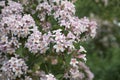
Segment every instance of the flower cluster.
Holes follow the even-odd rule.
[[[22,16],[23,7],[22,6],[20,3],[17,3],[10,0],[9,2],[8,0],[8,6],[4,6],[4,8],[2,10],[2,15],[1,13],[2,17],[0,18],[2,18],[0,22],[0,46],[1,44],[0,49],[1,51],[7,53],[15,53],[15,51],[18,47],[19,48],[20,43],[18,42],[20,41],[18,41],[20,37],[24,37],[23,38],[28,36],[31,32],[33,29],[35,25],[35,22],[32,17],[28,14],[26,14]]]
[[[81,45],[80,48],[78,51],[78,56],[77,54],[75,58],[71,58],[70,64],[71,66],[68,72],[67,73],[66,72],[64,76],[66,79],[75,80],[84,80],[82,79],[92,80],[94,76],[87,66],[82,62],[79,60],[82,59],[85,61],[86,61],[86,56],[85,58],[86,55],[85,54],[81,54],[82,52],[86,52],[86,51]]]
[[[85,79],[89,80],[93,80],[94,75],[93,74],[89,69],[83,62],[79,61],[75,58],[72,58],[70,63],[71,67],[69,71],[67,71],[69,72],[65,74],[64,77],[71,80],[81,80]]]
[[[41,24],[46,24],[46,25],[42,25],[43,30],[47,30],[49,31],[51,27],[50,24],[48,27],[47,24],[48,23],[49,23],[47,19],[49,16],[53,16],[56,21],[58,21],[59,25],[64,27],[64,29],[67,33],[67,35],[63,33],[63,30],[61,29],[59,29],[52,31],[51,30],[53,41],[52,41],[55,45],[53,47],[56,51],[57,52],[63,52],[67,49],[70,50],[74,50],[75,48],[73,44],[82,40],[85,40],[88,36],[89,38],[89,36],[93,38],[94,36],[95,38],[96,30],[96,23],[95,21],[91,21],[87,18],[86,17],[79,19],[79,18],[75,16],[75,7],[73,3],[67,0],[62,0],[64,1],[58,0],[57,1],[55,0],[50,1],[44,0],[46,1],[42,1],[37,7],[37,10],[41,11],[40,12],[40,16],[41,14],[43,18],[44,16],[44,19],[40,17],[40,21],[42,21]],[[43,13],[45,13],[44,15],[43,17]]]
[[[26,46],[29,50],[30,51],[33,53],[41,53],[41,54],[46,52],[49,46],[51,39],[50,40],[51,35],[50,31],[48,34],[41,35],[43,34],[39,31],[37,30],[35,31],[29,36],[27,41],[25,45],[25,48]]]
[[[69,72],[70,74],[71,75],[67,78],[70,78],[70,80],[83,80],[85,76],[84,73],[80,72],[78,69],[72,68],[71,68]]]
[[[8,77],[13,78],[11,79],[15,79],[17,77],[22,77],[20,76],[26,74],[28,68],[23,59],[20,59],[13,57],[5,63],[3,65],[1,69],[3,70],[1,71],[4,71]]]
[[[40,80],[57,80],[54,76],[53,74],[49,73],[50,74],[45,74],[45,72],[41,71],[39,77],[40,75]]]
[[[4,5],[2,10],[1,11],[1,15],[0,19],[1,17],[0,24],[0,51],[6,55],[8,55],[5,53],[9,53],[11,55],[15,55],[16,49],[18,49],[21,44],[19,40],[20,40],[21,36],[23,38],[28,36],[31,32],[33,29],[35,25],[35,22],[32,17],[28,14],[24,14],[24,15],[22,14],[23,10],[23,8],[21,4],[13,1],[9,0],[7,4],[8,5]],[[16,79],[18,76],[19,78],[23,75],[26,74],[28,68],[23,59],[19,59],[15,57],[11,57],[11,59],[7,61],[5,59],[3,63],[2,61],[2,65],[3,65],[1,69],[2,69],[2,70],[8,78],[9,79]]]
[[[54,16],[54,17],[58,22],[60,26],[64,26],[66,30],[68,30],[72,32],[74,34],[79,38],[81,38],[81,35],[84,34],[86,35],[84,36],[88,36],[88,35],[92,37],[92,38],[95,37],[96,31],[96,25],[97,25],[95,21],[91,21],[85,17],[81,19],[79,19],[79,18],[75,16],[75,7],[73,3],[67,0],[61,0],[63,1],[57,0],[58,1],[54,0],[52,1],[50,0],[49,3],[51,4],[48,4],[48,1],[42,1],[44,2],[39,4],[41,5],[38,5],[37,9],[41,10],[42,7],[43,11],[49,11],[47,12],[43,15],[40,14],[40,15],[45,17],[44,18],[43,22],[46,18],[46,15],[50,15]],[[56,5],[54,4],[53,3],[53,2],[57,4]],[[46,5],[42,5],[45,3],[46,3]],[[42,19],[43,19],[43,18],[39,18]],[[54,12],[51,12],[52,11]]]
[[[66,30],[69,30],[79,38],[80,38],[81,34],[86,33],[86,35],[84,36],[91,35],[89,36],[94,37],[96,33],[95,29],[96,31],[96,22],[92,21],[91,21],[85,17],[81,19],[79,19],[79,18],[75,16],[75,8],[74,4],[69,1],[65,0],[66,1],[61,1],[61,5],[60,3],[58,8],[57,6],[56,9],[54,13],[53,14],[55,19],[57,19],[59,24],[61,25],[59,26],[64,26]]]
[[[35,31],[29,36],[27,41],[25,45],[29,50],[30,51],[33,53],[45,53],[49,47],[50,43],[53,43],[54,44],[53,48],[53,50],[54,48],[56,53],[61,52],[63,52],[67,49],[71,50],[75,49],[74,45],[72,44],[75,42],[75,38],[74,33],[73,35],[70,31],[67,35],[66,37],[61,31],[63,30],[59,29],[57,30],[53,30],[52,32],[48,32],[48,33],[42,35],[42,33],[41,32],[37,30]]]
[[[96,22],[92,21],[85,17],[80,19],[74,15],[76,12],[74,3],[72,3],[76,0],[40,0],[40,2],[36,8],[35,14],[34,17],[39,17],[39,20],[38,18],[34,21],[33,17],[29,14],[25,14],[22,4],[9,0],[8,0],[7,5],[5,1],[3,5],[0,4],[3,8],[1,11],[0,18],[0,52],[1,52],[11,57],[11,59],[7,61],[3,61],[6,63],[2,64],[4,63],[0,64],[3,65],[1,69],[9,78],[7,79],[14,79],[19,78],[22,80],[32,80],[31,76],[29,76],[30,73],[33,77],[34,72],[36,71],[45,67],[46,69],[48,64],[52,66],[62,63],[64,65],[62,66],[58,66],[61,68],[65,67],[65,73],[70,75],[65,76],[65,78],[69,78],[71,80],[81,80],[86,77],[85,76],[83,72],[82,73],[82,69],[84,69],[84,72],[88,75],[87,78],[90,80],[92,80],[93,76],[91,72],[89,70],[82,62],[82,60],[86,61],[86,50],[81,46],[78,44],[83,40],[84,40],[89,37],[94,37],[96,33]],[[44,69],[45,70],[47,70],[41,75],[39,75],[40,80],[57,80],[53,74],[46,71],[48,70]],[[25,61],[22,59],[17,58],[19,57],[13,57],[17,54],[20,57],[24,57]],[[32,74],[32,70],[29,71],[28,70],[29,65],[31,69],[34,69]],[[43,60],[43,62],[37,62],[39,58]],[[28,62],[28,66],[24,63],[27,61]],[[40,22],[34,22],[38,20]],[[27,49],[22,49],[24,48],[29,48]],[[44,55],[39,55],[41,54],[46,54]],[[36,70],[36,65],[38,68]],[[61,54],[56,54],[56,53],[60,53]],[[27,74],[27,72],[29,72],[29,74]],[[51,62],[51,64],[48,63]],[[77,44],[78,46],[75,45]],[[26,51],[21,51],[24,50]],[[62,55],[62,60],[61,58]]]
[[[22,5],[16,2],[9,0],[7,5],[9,6],[5,6],[3,10],[2,8],[2,12],[3,14],[1,15],[5,16],[8,16],[12,14],[22,14],[20,13],[24,10],[23,9]]]
[[[2,37],[1,35],[0,46],[0,51],[4,52],[5,53],[10,53],[10,54],[14,53],[17,48],[19,48],[20,43],[18,41],[16,37],[13,37],[9,38],[8,36],[4,35]]]
[[[54,44],[53,48],[56,49],[56,52],[64,52],[65,49],[69,49],[70,50],[74,49],[74,47],[73,43],[75,39],[75,37],[70,31],[67,35],[66,37],[61,31],[63,30],[59,29],[58,30],[54,30],[53,33],[55,34],[53,34],[55,46]]]
[[[11,14],[13,15],[6,16],[2,18],[1,22],[1,26],[5,28],[2,28],[6,30],[6,34],[9,34],[10,33],[15,36],[20,37],[27,37],[28,33],[29,35],[31,30],[32,32],[32,27],[35,26],[35,23],[32,17],[31,16],[26,14],[22,17],[22,15],[18,15],[14,14],[16,15]]]
[[[51,4],[50,6],[47,0],[45,0],[45,1],[38,5],[36,9],[40,11],[42,13],[40,14],[39,15],[40,21],[44,21],[46,17],[46,15],[51,15],[51,10],[52,12]]]

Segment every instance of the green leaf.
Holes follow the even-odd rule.
[[[63,78],[63,74],[59,74],[55,77],[58,79],[59,79]]]

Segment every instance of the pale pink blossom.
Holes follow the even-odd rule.
[[[2,10],[3,15],[2,13],[3,16],[8,16],[12,14],[21,14],[21,13],[23,10],[23,8],[21,4],[10,0],[8,2],[8,6],[4,6],[4,8]]]
[[[87,61],[86,56],[86,54],[79,54],[77,57],[77,58],[82,59],[86,62]]]
[[[39,53],[43,54],[44,53],[49,49],[49,45],[52,39],[49,37],[51,37],[51,33],[49,31],[48,34],[41,35],[43,34],[39,31],[36,31],[34,32],[29,36],[25,45],[25,48],[26,46],[29,50],[30,51],[33,53]]]
[[[47,79],[45,80],[52,80],[56,80],[56,79],[53,74],[50,74],[46,75],[46,77]]]
[[[72,58],[70,62],[70,65],[74,66],[72,67],[77,67],[78,62],[79,63],[76,58]]]
[[[23,59],[20,59],[13,57],[11,59],[4,63],[1,69],[3,70],[1,71],[4,71],[7,76],[12,79],[15,79],[17,77],[21,77],[21,76],[26,74],[28,68]]]
[[[53,47],[56,51],[57,52],[64,52],[65,49],[63,44],[59,43],[55,44]]]
[[[83,80],[85,76],[84,74],[77,69],[75,68],[71,68],[70,71],[70,80]]]
[[[81,52],[85,52],[86,53],[87,52],[82,45],[81,47],[80,45],[80,49],[77,51],[81,53]]]

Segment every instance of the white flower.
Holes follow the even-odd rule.
[[[87,61],[86,56],[86,54],[80,54],[76,57],[82,59],[86,62]]]
[[[84,74],[77,69],[75,68],[71,68],[69,72],[70,72],[70,75],[73,80],[84,80],[82,79],[86,76]]]
[[[69,38],[75,40],[76,37],[75,36],[70,30],[68,34],[67,33],[67,38]]]
[[[97,26],[96,28],[97,24],[95,21],[91,21],[90,24],[90,35],[93,39],[95,37],[96,33],[96,32]]]
[[[32,80],[34,79],[30,78],[30,76],[25,76],[25,80]]]
[[[65,48],[64,50],[64,45],[60,43],[58,43],[54,45],[53,48],[56,49],[56,52],[61,52],[59,51],[64,52]]]
[[[83,48],[85,47],[80,46],[80,48],[78,52],[86,52],[84,53],[88,52]]]
[[[75,49],[74,45],[73,44],[74,40],[66,40],[64,43],[65,48],[67,48],[71,50]]]
[[[40,80],[57,80],[54,76],[54,75],[50,73],[46,75],[44,74],[46,73],[41,73],[40,77],[41,75]]]
[[[5,1],[0,1],[0,6],[3,6],[1,7],[5,6]]]
[[[46,77],[47,79],[45,80],[52,80],[56,80],[56,79],[53,74],[50,74],[46,75]]]
[[[61,1],[61,5],[64,6],[64,10],[67,11],[69,11],[75,14],[75,5],[69,1],[65,0],[67,1]]]
[[[78,62],[79,63],[76,59],[77,58],[72,58],[70,62],[70,65],[74,66],[72,67],[77,67]]]
[[[36,10],[39,10],[41,12],[38,17],[40,18],[40,21],[44,21],[46,16],[47,15],[51,15],[52,7],[53,6],[49,5],[48,1],[45,1],[45,0],[37,6]]]

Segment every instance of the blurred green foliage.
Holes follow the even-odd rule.
[[[94,74],[95,77],[94,80],[120,80],[120,61],[119,63],[120,55],[120,25],[119,27],[120,22],[120,1],[118,0],[77,0],[77,2],[75,3],[77,7],[75,8],[77,9],[76,16],[77,14],[80,18],[85,16],[90,17],[92,13],[94,15],[93,17],[97,19],[95,20],[98,20],[98,27],[97,34],[94,40],[89,40],[87,43],[83,44],[88,52],[87,53],[87,60],[88,58],[87,64],[90,68]],[[104,24],[106,20],[107,22],[108,23]],[[100,19],[101,21],[100,23],[99,21]],[[113,22],[116,21],[116,23]],[[119,23],[117,23],[118,21]]]
[[[76,13],[79,17],[88,16],[91,14],[89,13],[93,13],[103,19],[113,20],[113,18],[116,18],[120,20],[119,17],[120,19],[120,1],[118,0],[77,0],[75,4],[76,4],[77,13]],[[104,1],[109,1],[105,3]],[[108,5],[105,5],[106,4]]]

